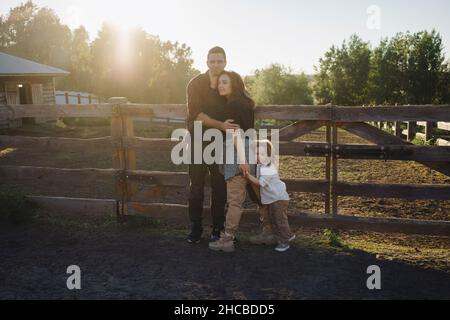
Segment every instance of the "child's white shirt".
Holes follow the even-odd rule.
[[[264,204],[270,204],[277,201],[282,200],[290,200],[289,196],[287,192],[285,183],[281,181],[277,170],[275,165],[271,164],[268,166],[258,164],[257,173],[257,177],[260,185],[261,203]]]

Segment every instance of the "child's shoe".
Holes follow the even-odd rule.
[[[289,249],[290,247],[289,242],[280,242],[275,248],[275,250],[279,252],[283,252]]]

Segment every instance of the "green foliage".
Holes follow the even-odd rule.
[[[65,129],[67,126],[64,121],[63,119],[59,118],[56,121],[55,126],[58,128]]]
[[[192,68],[191,49],[184,44],[163,42],[157,37],[149,34],[139,28],[129,30],[128,40],[123,44],[120,34],[120,30],[115,26],[104,23],[96,38],[91,45],[92,62],[91,66],[93,74],[94,91],[102,96],[108,97],[113,96],[124,96],[134,102],[161,103],[183,103],[185,99],[185,89],[188,82],[198,72]]]
[[[441,36],[433,29],[431,32],[423,31],[412,34],[408,33],[398,33],[391,40],[385,39],[373,52],[371,63],[370,84],[370,92],[369,97],[372,103],[379,104],[413,104],[444,103],[448,98],[448,87],[450,83],[448,79],[448,63],[445,63]],[[447,89],[444,88],[447,83]]]
[[[426,140],[420,137],[416,137],[410,142],[416,145],[434,145],[435,140],[433,139]]]
[[[325,229],[323,233],[323,234],[325,237],[328,244],[334,247],[341,247],[342,245],[342,241],[337,230],[333,229]]]
[[[35,218],[38,208],[35,202],[27,198],[21,192],[2,191],[0,194],[0,222],[7,222],[15,224],[23,224],[31,222]]]
[[[340,48],[333,46],[330,50],[326,52],[324,57],[319,59],[319,68],[315,68],[317,72],[314,87],[315,96],[319,104],[324,104],[331,103],[341,105],[361,105],[367,102],[367,87],[370,65],[370,55],[371,51],[367,42],[363,42],[358,36],[352,35],[347,43],[345,40]]]
[[[368,44],[355,35],[351,36],[348,42],[344,41],[340,48],[332,46],[320,60],[314,86],[315,97],[320,104],[332,103],[342,105],[385,104],[437,104],[450,102],[450,63],[445,61],[444,51],[440,34],[433,30],[431,32],[423,31],[412,34],[408,32],[404,33],[398,33],[390,39],[383,39],[377,47],[371,50]]]
[[[149,228],[155,227],[160,225],[160,221],[161,220],[150,217],[135,215],[128,215],[126,218],[126,224],[128,227],[136,229]]]
[[[54,11],[46,7],[40,8],[32,0],[11,9],[7,15],[0,15],[0,50],[10,54],[71,71],[70,76],[55,79],[57,88],[63,90],[88,91],[104,97],[125,96],[132,102],[153,103],[185,103],[185,88],[189,79],[199,72],[193,68],[192,52],[190,48],[184,44],[163,41],[139,28],[134,28],[123,36],[119,27],[104,23],[93,43],[89,42],[89,34],[83,26],[71,31],[69,27],[63,24]]]
[[[14,8],[11,8],[8,15],[0,19],[0,49],[5,52],[42,63],[64,68],[70,66],[71,32],[69,28],[61,23],[54,11],[46,7],[38,8],[32,1],[29,1]]]
[[[279,64],[271,64],[268,68],[256,70],[254,76],[246,77],[246,82],[250,92],[255,101],[258,105],[279,104],[313,104],[312,91],[309,85],[309,81],[306,75],[303,73],[299,75],[293,74],[291,70]]]
[[[89,42],[89,34],[83,26],[73,30],[62,23],[54,11],[46,7],[39,7],[30,0],[13,8],[5,15],[0,15],[0,50],[24,58],[65,69],[71,72],[69,76],[55,79],[57,88],[63,90],[74,90],[91,92],[103,97],[124,96],[133,102],[152,103],[185,103],[185,87],[189,80],[199,72],[193,68],[192,51],[186,44],[161,40],[138,27],[131,29],[124,38],[119,27],[104,22],[94,41]],[[254,76],[245,78],[256,104],[313,104],[313,94],[319,104],[355,105],[372,104],[450,104],[450,62],[445,58],[441,35],[433,30],[413,33],[398,33],[390,39],[383,39],[379,45],[373,49],[357,35],[353,35],[340,46],[332,46],[319,61],[313,82],[304,74],[292,74],[291,70],[277,63],[256,71]]]

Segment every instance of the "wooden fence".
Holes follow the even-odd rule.
[[[291,217],[291,223],[317,227],[328,227],[380,231],[450,235],[450,221],[439,221],[408,219],[363,217],[338,214],[338,196],[389,198],[450,200],[450,185],[349,183],[338,179],[338,159],[413,160],[444,174],[450,177],[450,146],[417,146],[366,123],[376,121],[450,121],[450,105],[438,106],[393,106],[371,107],[319,106],[257,106],[256,119],[267,119],[290,120],[296,122],[280,130],[279,154],[287,155],[325,158],[326,166],[323,179],[316,180],[294,179],[285,180],[289,191],[324,194],[324,214],[302,212]],[[6,183],[11,182],[29,184],[37,179],[59,187],[69,184],[73,188],[89,185],[97,189],[107,185],[114,185],[115,199],[94,199],[39,196],[31,197],[49,210],[110,213],[115,211],[120,219],[131,214],[140,214],[168,220],[182,217],[187,224],[186,205],[163,203],[151,203],[135,200],[137,183],[187,192],[189,181],[187,173],[136,170],[136,151],[144,149],[170,152],[173,146],[179,142],[168,139],[153,139],[134,136],[133,117],[154,118],[186,118],[186,105],[157,105],[131,104],[124,98],[110,98],[109,103],[84,105],[8,105],[8,118],[51,116],[64,117],[109,117],[111,121],[111,136],[91,139],[39,137],[0,136],[0,147],[62,148],[67,146],[82,147],[84,152],[92,152],[110,145],[112,149],[112,169],[71,169],[13,166],[0,166],[0,178]],[[322,126],[326,126],[326,142],[294,142],[293,140]],[[338,144],[338,128],[343,129],[375,144]],[[253,219],[257,213],[246,209],[245,216]]]
[[[435,140],[435,144],[439,146],[450,146],[450,122],[446,122],[412,121],[407,121],[403,122],[377,122],[371,123],[379,128],[390,129],[395,136],[406,139],[408,141],[413,141],[416,137],[421,139],[424,141],[428,141],[434,138]],[[435,134],[433,129],[437,129],[448,132],[445,134]],[[419,127],[423,128],[423,133],[418,131]],[[401,124],[405,124],[406,129],[402,129]]]
[[[97,96],[90,94],[84,95],[80,93],[74,94],[70,94],[69,92],[65,92],[63,93],[57,93],[56,92],[55,97],[64,97],[64,100],[65,104],[70,104],[70,98],[76,98],[77,102],[77,104],[82,104],[83,100],[87,100],[87,104],[91,104],[95,102],[100,103],[98,102],[102,102],[103,99]]]

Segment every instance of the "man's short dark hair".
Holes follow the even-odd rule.
[[[226,55],[225,50],[221,47],[216,46],[216,47],[211,48],[208,52],[207,58],[211,54],[216,54],[220,53],[224,55],[224,57],[226,62]]]

